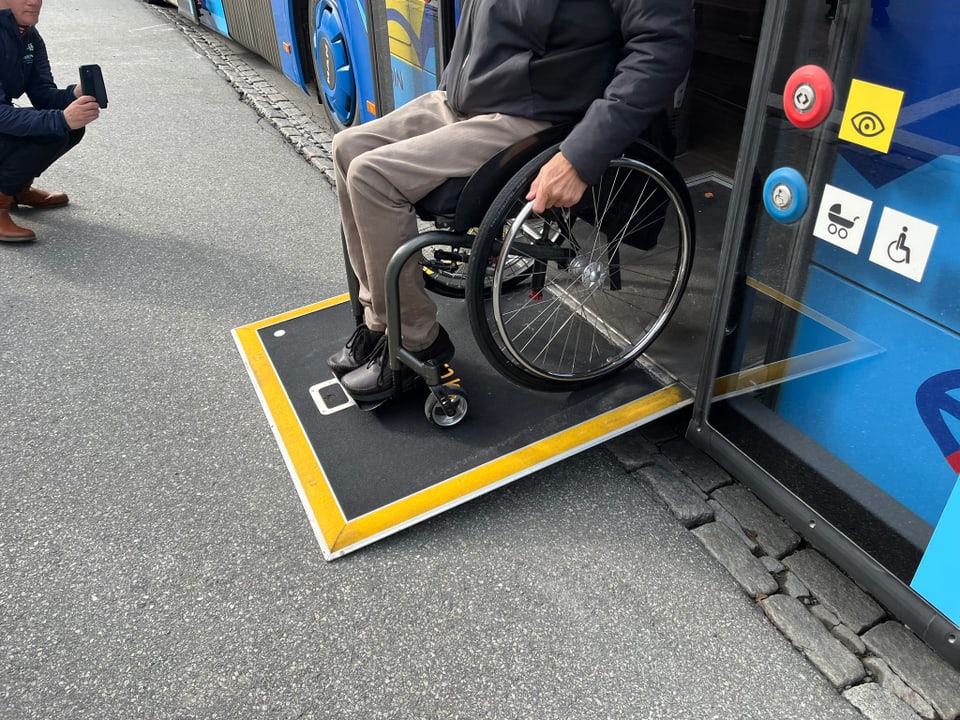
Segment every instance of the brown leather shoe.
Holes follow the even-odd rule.
[[[343,348],[328,359],[327,364],[338,378],[364,365],[375,350],[379,348],[378,344],[385,333],[372,331],[363,324],[355,329]]]
[[[58,207],[66,205],[69,201],[68,197],[65,193],[59,192],[50,192],[32,186],[15,196],[15,203],[39,209]]]
[[[9,212],[14,202],[13,197],[0,193],[0,242],[30,242],[36,240],[36,235],[30,230],[21,227],[15,224],[11,218]]]
[[[375,402],[388,399],[394,394],[394,377],[389,365],[389,353],[386,335],[383,335],[365,364],[340,378],[340,384],[356,401]],[[434,342],[425,349],[411,352],[418,359],[424,361],[432,361],[438,366],[450,361],[454,355],[454,346],[446,330],[440,325],[438,336]],[[411,391],[420,377],[406,365],[401,365],[400,378],[402,391]]]

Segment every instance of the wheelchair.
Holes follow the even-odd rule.
[[[542,166],[554,155],[573,124],[550,127],[499,152],[469,178],[451,178],[414,206],[424,229],[395,252],[386,269],[387,339],[396,397],[401,394],[401,363],[422,377],[430,391],[423,409],[428,420],[438,427],[452,427],[466,417],[469,397],[459,384],[444,384],[448,368],[419,360],[400,344],[399,274],[404,265],[417,256],[429,291],[465,299],[473,336],[486,359],[505,379],[539,391],[568,391],[581,388],[629,366],[654,342],[679,304],[691,272],[695,246],[694,216],[687,186],[669,158],[670,135],[664,118],[612,163],[576,206],[536,213],[524,196]],[[347,262],[352,309],[357,323],[363,322],[356,281]]]

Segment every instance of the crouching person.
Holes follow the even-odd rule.
[[[44,42],[36,29],[43,0],[0,0],[0,242],[29,242],[36,239],[35,232],[15,224],[9,213],[19,205],[37,208],[50,208],[66,205],[69,199],[64,193],[44,191],[33,186],[33,180],[82,139],[85,126],[99,118],[99,105],[94,97],[82,95],[79,83],[60,90],[53,79]],[[13,107],[13,100],[26,94],[33,107]]]

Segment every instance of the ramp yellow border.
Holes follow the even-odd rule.
[[[285,313],[235,329],[233,335],[298,490],[302,502],[327,559],[332,559],[370,543],[629,430],[692,402],[692,393],[676,383],[477,467],[393,502],[348,522],[344,516],[328,479],[258,335],[259,330],[287,320],[334,306],[350,300],[346,294],[322,302]]]

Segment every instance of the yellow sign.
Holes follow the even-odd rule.
[[[884,153],[889,152],[904,96],[902,91],[854,79],[852,83],[839,135],[840,139]]]

